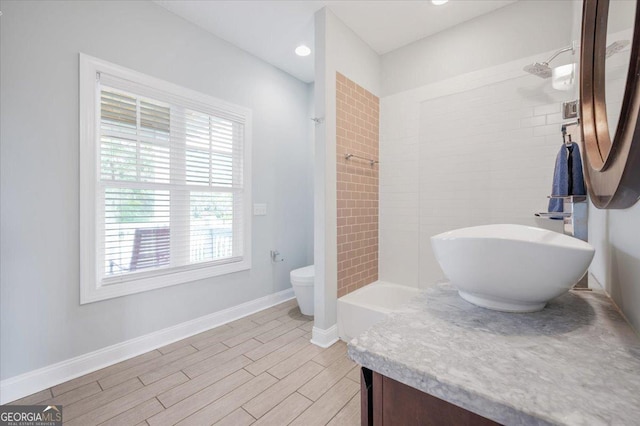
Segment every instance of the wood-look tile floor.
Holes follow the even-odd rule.
[[[68,425],[143,425],[147,426],[182,425],[297,425],[302,426],[325,425],[360,425],[359,367],[346,357],[346,344],[339,342],[324,350],[309,343],[313,321],[301,314],[294,299],[252,315],[61,384],[21,399],[11,404],[62,404],[64,422]]]

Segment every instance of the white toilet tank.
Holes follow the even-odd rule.
[[[314,278],[315,272],[314,265],[309,266],[293,270],[290,273],[290,279],[300,310],[303,315],[312,316],[314,315]]]

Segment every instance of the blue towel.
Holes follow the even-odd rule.
[[[586,195],[586,192],[579,146],[574,142],[567,146],[563,144],[556,158],[552,189],[552,195],[557,196],[582,195]],[[563,212],[563,199],[553,198],[549,200],[549,212]],[[563,217],[551,217],[554,219],[560,219]]]
[[[564,143],[557,155],[556,160],[553,179],[551,195],[554,196],[569,196],[569,178],[568,155],[568,151]],[[563,212],[563,199],[555,198],[551,198],[549,202],[548,212]],[[558,219],[562,217],[554,217]]]
[[[572,195],[586,195],[586,188],[584,179],[582,163],[579,145],[574,142],[568,147],[570,154],[569,158],[571,166],[571,183],[569,194]]]

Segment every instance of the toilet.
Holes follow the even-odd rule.
[[[314,276],[315,274],[314,265],[304,267],[290,271],[290,279],[300,310],[303,315],[312,316],[314,315]]]

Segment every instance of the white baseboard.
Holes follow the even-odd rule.
[[[339,340],[338,337],[338,332],[337,325],[333,325],[333,326],[327,329],[321,329],[314,326],[312,330],[312,336],[311,343],[317,346],[324,348],[328,348]]]
[[[170,327],[110,346],[32,371],[0,381],[0,404],[4,404],[100,369],[202,332],[246,316],[294,298],[293,288],[282,291]]]

